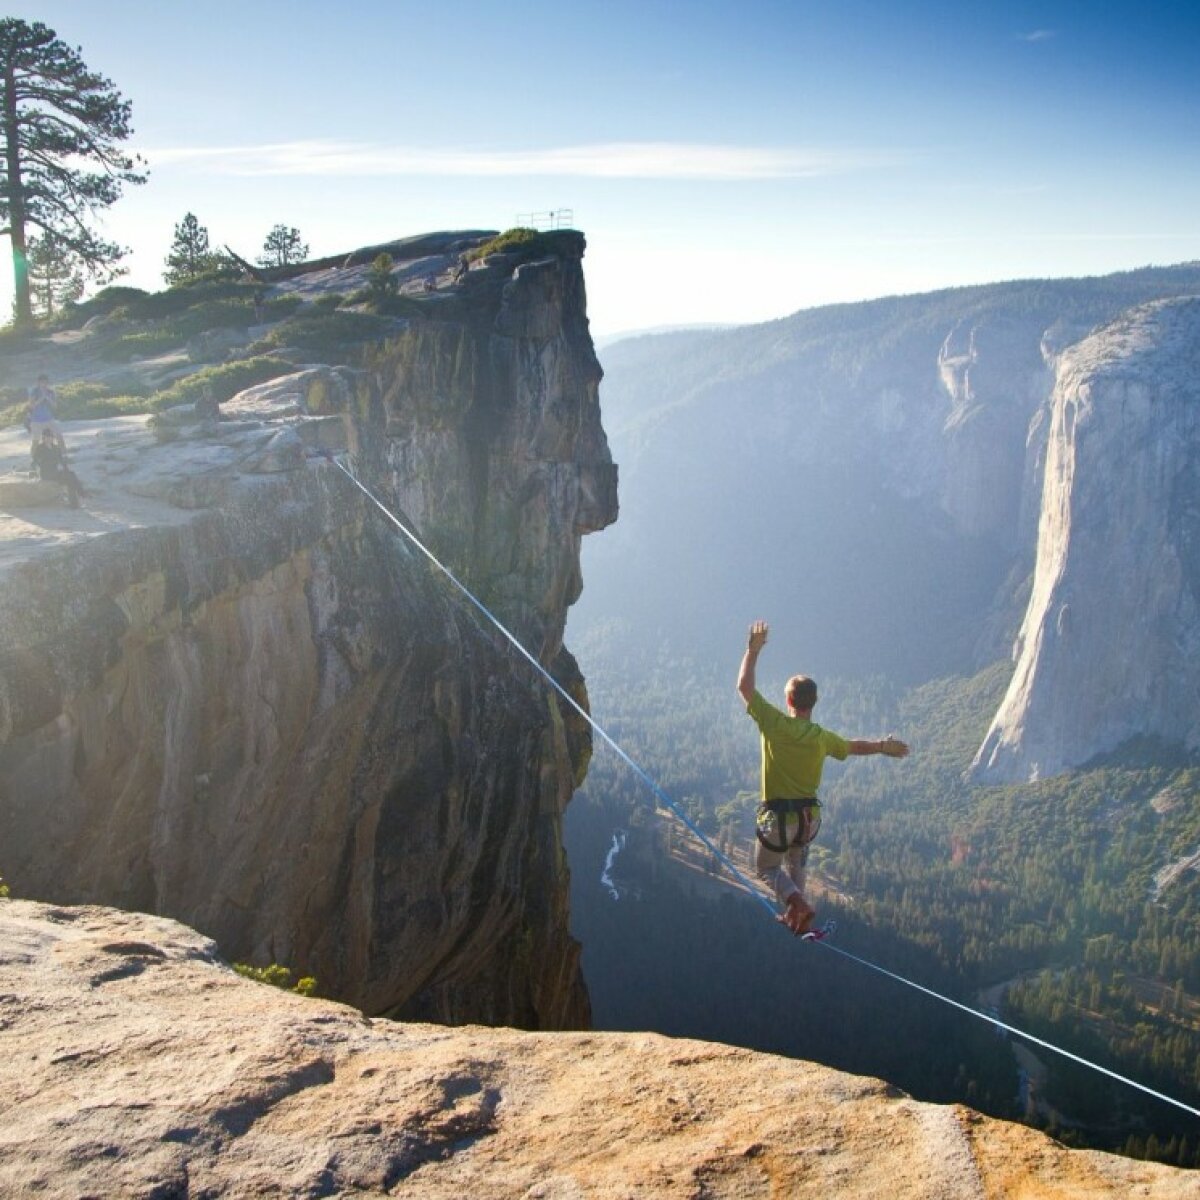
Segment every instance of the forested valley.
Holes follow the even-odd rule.
[[[1200,876],[1191,857],[1200,847],[1200,765],[1159,743],[1132,743],[1076,772],[1020,786],[981,787],[963,778],[1008,680],[1010,665],[1001,661],[970,677],[943,678],[906,691],[883,679],[823,679],[815,720],[850,737],[894,732],[911,742],[912,756],[902,763],[870,758],[826,765],[822,829],[810,857],[810,889],[822,919],[836,920],[836,946],[1194,1106],[1200,1104]],[[567,812],[567,836],[573,876],[573,917],[598,1029],[646,1029],[746,1046],[881,1077],[920,1099],[964,1102],[994,1115],[1026,1120],[1069,1142],[1200,1167],[1196,1121],[1173,1107],[978,1020],[817,945],[796,942],[736,885],[710,854],[686,849],[692,837],[615,754],[598,742],[586,784]],[[719,846],[744,850],[751,843],[758,768],[757,735],[733,691],[740,635],[723,661],[698,662],[664,639],[655,656],[622,660],[620,629],[601,623],[576,640],[597,720]],[[785,678],[760,673],[759,688],[778,703]],[[614,854],[614,831],[628,834]]]

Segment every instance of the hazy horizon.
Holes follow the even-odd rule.
[[[590,242],[586,266],[592,328],[601,337],[664,326],[752,324],[816,306],[1012,279],[1096,275],[1200,259],[1200,173],[1195,166],[1200,92],[1193,67],[1200,15],[1182,6],[1109,5],[1096,12],[1063,2],[996,6],[922,0],[902,8],[874,0],[840,6],[756,0],[747,5],[695,4],[682,22],[675,5],[585,2],[567,12],[542,0],[517,0],[503,7],[465,0],[426,9],[361,0],[336,15],[314,3],[242,5],[216,0],[186,10],[135,0],[42,0],[19,18],[45,22],[132,102],[135,134],[128,147],[150,162],[150,182],[127,192],[100,223],[104,234],[132,249],[125,283],[157,289],[174,226],[190,210],[220,244],[253,258],[274,223],[298,227],[315,257],[436,229],[509,227],[527,213],[568,208]],[[6,254],[0,301],[7,312],[13,286]]]

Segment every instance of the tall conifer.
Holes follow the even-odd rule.
[[[304,261],[309,251],[309,246],[303,242],[299,229],[278,224],[270,230],[264,241],[263,251],[258,260],[262,266],[283,266]]]
[[[52,237],[42,236],[28,240],[28,266],[32,304],[38,315],[49,316],[80,299],[84,290],[84,279],[77,260]]]
[[[175,227],[172,244],[166,262],[165,280],[169,285],[188,281],[220,264],[223,258],[211,251],[208,230],[200,224],[195,215],[189,212]]]
[[[119,146],[131,135],[131,105],[108,79],[89,69],[79,55],[44,25],[7,17],[0,20],[0,218],[11,241],[15,286],[14,318],[19,325],[32,321],[28,257],[30,230],[37,229],[75,259],[93,278],[108,279],[117,274],[122,248],[100,237],[89,225],[94,216],[118,200],[124,185],[145,182],[140,161],[125,154]]]

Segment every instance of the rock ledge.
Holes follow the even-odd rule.
[[[1194,1197],[1194,1174],[1094,1152],[1068,1151],[1039,1133],[957,1108],[918,1103],[877,1081],[739,1049],[641,1034],[540,1034],[372,1021],[347,1006],[293,996],[241,978],[217,958],[212,941],[171,920],[95,907],[64,908],[23,901],[0,901],[0,1193],[7,1197],[158,1197],[380,1196],[542,1198],[832,1196],[843,1197]]]

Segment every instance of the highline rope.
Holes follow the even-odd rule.
[[[688,816],[663,789],[569,693],[483,602],[390,510],[341,462],[331,455],[323,455],[436,567],[505,638],[534,669],[649,788],[654,794],[728,870],[775,920],[778,915],[775,906],[723,851]],[[1198,1117],[1199,1109],[985,1013],[848,951],[828,939],[820,939],[816,944],[904,985],[990,1024]]]

